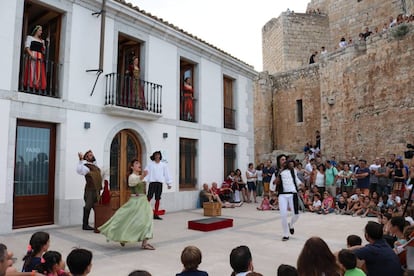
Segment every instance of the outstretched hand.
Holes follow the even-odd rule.
[[[84,160],[83,159],[83,153],[82,152],[78,152],[78,156],[80,161]]]

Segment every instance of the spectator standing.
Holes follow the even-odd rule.
[[[378,157],[376,157],[372,164],[369,166],[370,176],[370,192],[372,195],[372,192],[377,191],[378,183],[378,178],[376,174],[378,170],[378,169],[381,165],[380,164],[380,158]]]
[[[263,171],[264,165],[265,164],[261,163],[256,167],[257,178],[256,187],[257,192],[257,196],[262,196],[263,194]]]
[[[272,161],[270,160],[268,160],[265,167],[263,169],[263,176],[264,194],[270,195],[270,183],[272,176],[275,173],[275,169],[272,165]]]
[[[331,164],[331,161],[327,160],[325,163],[326,167],[325,172],[325,186],[326,188],[333,197],[336,197],[336,178],[338,174],[338,170]]]
[[[359,159],[359,166],[356,171],[354,175],[354,176],[357,180],[357,187],[361,189],[361,190],[365,195],[369,195],[369,180],[370,172],[368,166],[367,168],[367,164],[366,160],[361,159],[360,161]]]
[[[256,196],[257,196],[256,192],[256,188],[257,174],[256,169],[254,169],[253,163],[249,163],[248,166],[248,168],[246,172],[247,192],[247,203],[250,203],[251,201],[251,195],[252,193],[254,203],[257,203]]]

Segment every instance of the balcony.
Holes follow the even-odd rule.
[[[21,92],[50,97],[59,98],[59,72],[61,65],[52,60],[48,59],[38,59],[34,58],[27,54],[24,54],[21,61],[20,67],[21,69],[19,77],[19,91]]]
[[[113,115],[124,116],[150,120],[156,120],[162,116],[162,87],[161,85],[134,78],[128,75],[123,75],[116,73],[112,73],[105,75],[106,80],[105,89],[105,111]]]

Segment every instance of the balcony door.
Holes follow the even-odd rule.
[[[116,206],[111,206],[116,209],[123,205],[129,198],[129,189],[127,181],[130,167],[130,162],[134,159],[138,159],[142,163],[142,151],[140,142],[134,132],[126,129],[119,132],[116,135],[112,140],[110,152],[110,187],[112,200]]]
[[[140,43],[124,35],[120,34],[118,38],[118,65],[117,72],[119,76],[118,81],[119,81],[118,86],[119,87],[117,97],[117,105],[128,107],[136,107],[136,102],[134,88],[134,80],[137,78],[142,80],[143,78],[141,70],[134,75],[133,67],[134,58],[138,57],[138,67],[141,68],[140,49]],[[138,81],[138,86],[141,86],[140,81]]]
[[[54,224],[54,194],[56,135],[56,124],[19,120],[17,124],[16,144],[15,153],[14,190],[13,207],[13,228],[19,228],[43,225]]]
[[[53,97],[60,97],[59,88],[59,73],[60,69],[59,60],[60,37],[62,13],[45,6],[29,1],[25,1],[23,17],[23,21],[21,47],[21,52],[19,82],[19,91]],[[38,62],[34,62],[25,50],[27,41],[29,36],[33,36],[33,31],[37,25],[42,27],[42,33],[41,38],[44,42],[44,46],[41,57],[38,56]],[[41,79],[44,85],[33,85],[34,79]]]

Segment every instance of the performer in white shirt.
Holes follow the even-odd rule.
[[[147,176],[146,178],[149,183],[149,186],[147,196],[149,202],[155,196],[154,219],[163,220],[159,215],[159,208],[161,197],[163,185],[164,181],[166,183],[169,189],[171,189],[172,178],[171,177],[167,166],[165,162],[161,162],[162,156],[160,151],[155,151],[150,158],[152,160],[145,169]]]
[[[298,196],[298,185],[302,184],[298,177],[296,172],[294,168],[294,160],[287,160],[287,155],[282,154],[277,157],[278,173],[275,181],[277,186],[280,213],[283,231],[283,236],[282,241],[286,241],[289,240],[289,232],[294,235],[294,224],[298,219],[299,210],[298,205],[299,201]],[[295,211],[291,219],[290,223],[287,222],[288,209]]]

